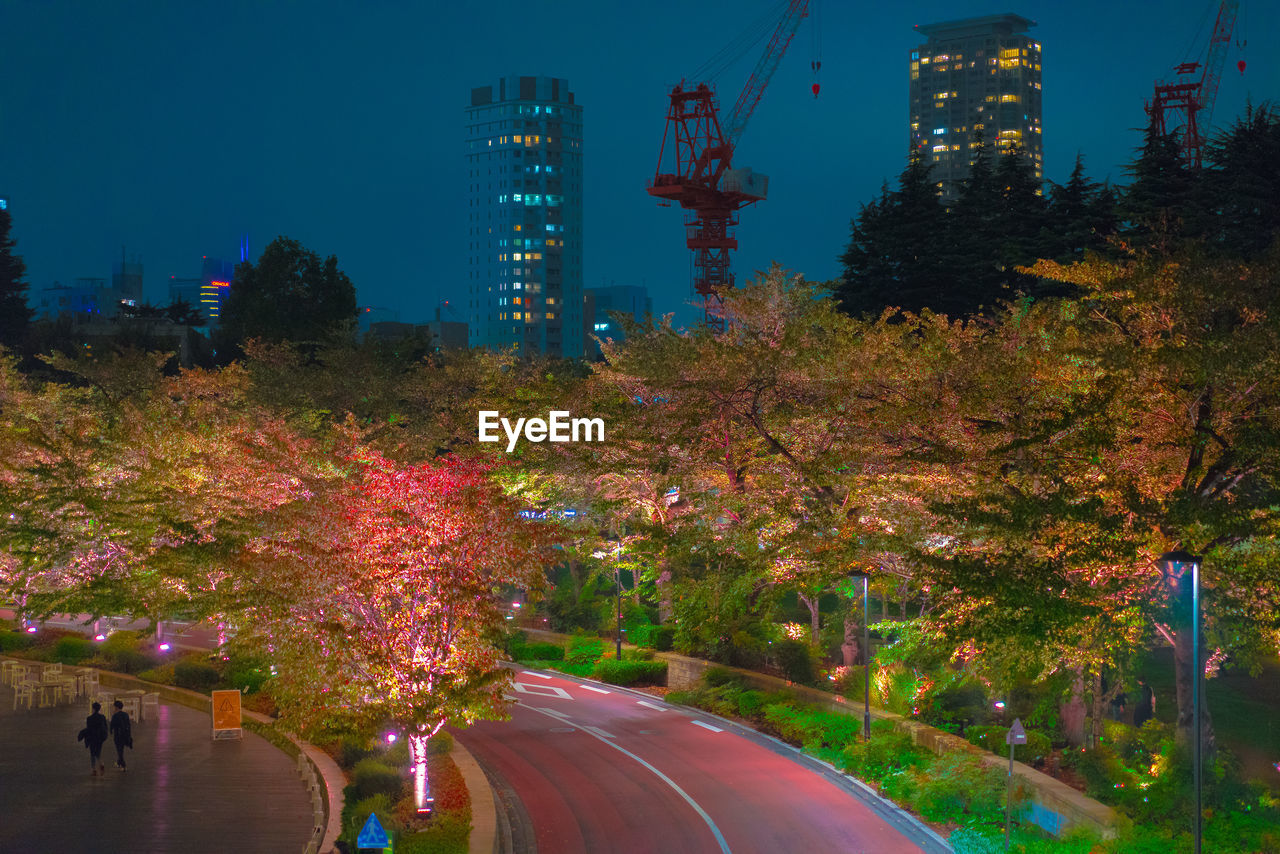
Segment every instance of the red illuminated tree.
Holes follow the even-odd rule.
[[[504,618],[499,596],[506,585],[533,590],[541,586],[550,543],[547,527],[519,517],[519,506],[494,487],[484,467],[463,461],[443,461],[405,467],[365,449],[348,461],[352,473],[335,490],[281,514],[274,529],[251,549],[259,574],[246,593],[256,603],[247,613],[243,629],[264,645],[281,671],[279,695],[288,713],[304,724],[339,715],[367,728],[388,720],[407,729],[415,776],[415,799],[420,812],[429,811],[431,798],[426,773],[426,743],[447,721],[466,722],[504,715],[503,687],[509,682],[494,641]]]

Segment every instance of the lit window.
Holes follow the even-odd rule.
[[[522,318],[522,313],[520,312],[516,312],[512,314],[512,319],[517,320],[521,320]]]
[[[1004,59],[1015,58],[1019,56],[1019,48],[1009,48],[1000,50],[1000,58]]]
[[[522,136],[520,135],[516,135],[514,136],[513,137],[513,141],[518,144],[522,142]]]
[[[522,260],[524,254],[520,253],[513,253],[512,258],[517,261]]]
[[[922,57],[920,60],[920,65],[929,64],[931,60],[929,57]]]
[[[932,131],[934,135],[941,135],[947,132],[947,128],[936,128]]]
[[[552,320],[556,319],[556,317],[555,313],[549,312],[545,315],[547,320]]]
[[[933,152],[948,151],[948,145],[944,144],[940,144],[938,145],[934,145],[932,149]]]
[[[1015,94],[1002,94],[1000,98],[1001,103],[1015,103],[1019,101],[1019,96]]]

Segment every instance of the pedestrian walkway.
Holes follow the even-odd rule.
[[[102,752],[108,770],[103,778],[90,776],[87,749],[75,738],[90,711],[88,700],[45,708],[14,708],[12,688],[0,688],[0,853],[25,854],[53,852],[176,854],[301,854],[311,835],[312,806],[290,757],[257,735],[245,731],[243,740],[212,741],[209,715],[183,706],[161,703],[155,718],[133,724],[134,750],[126,751],[127,773],[114,769],[115,751],[110,739]]]

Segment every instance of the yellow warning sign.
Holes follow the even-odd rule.
[[[225,730],[239,730],[241,726],[241,695],[239,690],[214,690],[212,694],[212,718],[214,731]]]

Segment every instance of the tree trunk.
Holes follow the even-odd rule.
[[[845,613],[844,624],[843,641],[841,645],[841,649],[844,667],[853,667],[857,662],[859,649],[858,634],[859,626],[854,611],[851,609]]]
[[[434,799],[431,793],[427,765],[427,743],[434,731],[429,730],[426,724],[417,724],[417,730],[409,734],[409,748],[413,772],[415,805],[418,813],[431,813]]]
[[[674,611],[670,590],[671,574],[669,570],[663,569],[657,577],[656,584],[658,596],[658,616],[660,624],[664,624],[672,618]]]
[[[1079,748],[1084,746],[1086,740],[1084,727],[1086,714],[1084,702],[1084,678],[1082,668],[1077,668],[1075,678],[1072,683],[1070,698],[1065,702],[1061,703],[1059,709],[1062,728],[1067,741],[1072,747]]]
[[[1093,675],[1093,685],[1090,706],[1091,721],[1089,747],[1094,749],[1100,744],[1103,734],[1103,723],[1106,706],[1111,696],[1117,689],[1113,687],[1112,692],[1104,692],[1102,684],[1102,674],[1098,672]]]
[[[1191,695],[1193,678],[1197,672],[1201,675],[1199,704],[1201,720],[1201,735],[1202,767],[1211,768],[1216,747],[1216,741],[1210,712],[1204,694],[1203,672],[1205,656],[1203,637],[1201,637],[1200,660],[1198,668],[1192,665],[1192,630],[1188,621],[1179,627],[1174,636],[1175,691],[1177,708],[1176,731],[1177,741],[1191,753],[1194,728],[1194,709]]]
[[[819,602],[820,596],[810,596],[803,592],[798,592],[798,599],[808,608],[810,615],[811,644],[817,645],[819,641],[820,621],[820,617]]]

